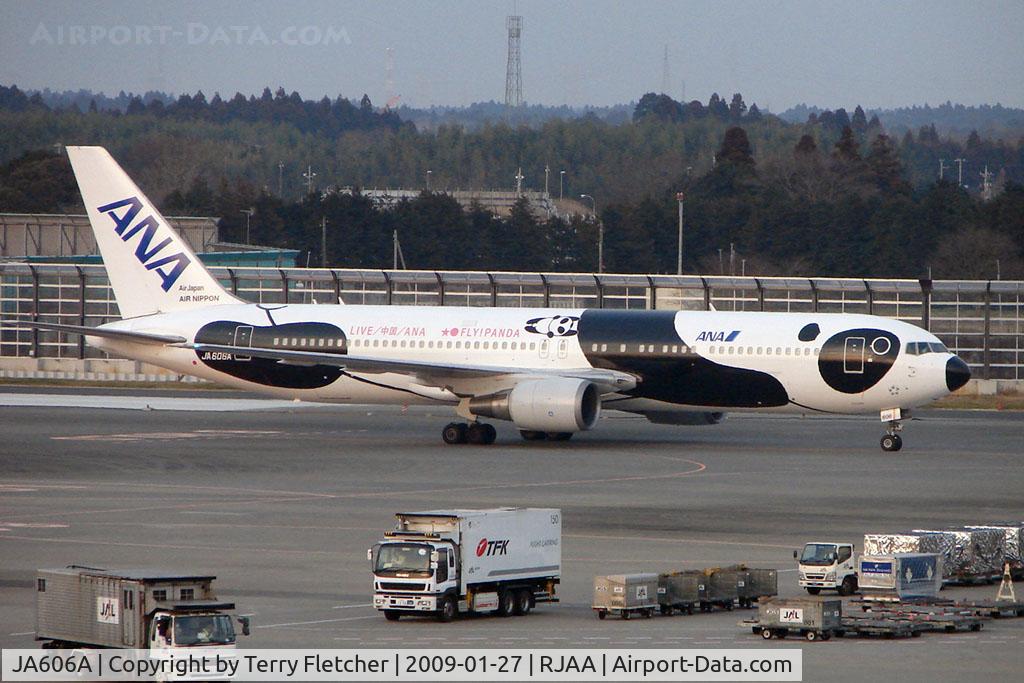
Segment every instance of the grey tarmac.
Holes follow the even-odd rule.
[[[222,595],[254,617],[254,633],[242,646],[322,648],[413,647],[615,647],[802,648],[806,680],[858,680],[884,673],[912,681],[1016,677],[1024,664],[1024,620],[992,620],[981,633],[925,636],[910,640],[763,641],[735,624],[750,611],[598,622],[589,609],[591,578],[600,573],[711,567],[739,562],[779,568],[782,594],[798,595],[791,551],[811,539],[861,539],[864,532],[1024,518],[1024,414],[926,410],[906,426],[904,451],[891,455],[877,448],[882,427],[876,419],[732,415],[720,426],[671,428],[609,411],[595,430],[563,443],[522,442],[511,425],[497,422],[498,442],[492,446],[445,446],[439,436],[450,409],[295,404],[224,392],[0,388],[0,646],[34,648],[34,570],[68,564],[165,567],[214,572]],[[415,617],[389,624],[369,606],[371,581],[364,553],[400,510],[501,505],[561,507],[564,520],[562,604],[541,606],[526,618],[472,617],[445,624]],[[995,586],[948,589],[950,596],[994,598]],[[210,399],[223,401],[220,411],[209,408]]]

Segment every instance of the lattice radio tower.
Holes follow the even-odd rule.
[[[506,108],[513,108],[522,105],[521,51],[522,16],[507,16],[506,24],[508,32],[508,54],[505,95],[505,102]]]

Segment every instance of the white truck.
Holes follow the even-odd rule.
[[[235,648],[236,636],[231,612],[235,607],[233,603],[219,601],[211,590],[215,576],[144,570],[113,570],[72,565],[64,568],[38,570],[36,583],[37,605],[36,641],[42,641],[42,647],[68,649],[117,648],[149,649],[151,658],[170,656],[180,648],[199,649],[211,653]],[[249,635],[249,618],[238,617],[244,635]]]
[[[525,615],[539,602],[557,602],[556,587],[560,583],[561,561],[561,513],[559,509],[535,508],[498,508],[478,510],[460,509],[397,513],[397,525],[367,552],[373,571],[373,604],[388,620],[395,621],[403,615],[432,614],[442,621],[450,621],[460,612],[495,612],[500,615]]]
[[[857,561],[854,544],[839,542],[810,542],[805,545],[802,552],[794,551],[793,557],[798,560],[798,576],[799,586],[805,588],[810,595],[818,595],[822,589],[836,590],[841,595],[850,595],[858,590]]]

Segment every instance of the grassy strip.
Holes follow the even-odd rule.
[[[953,395],[939,400],[929,406],[934,408],[947,409],[972,409],[995,410],[1024,410],[1024,395],[1020,394],[979,396],[971,395]]]

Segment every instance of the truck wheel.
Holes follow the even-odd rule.
[[[528,589],[522,589],[515,592],[515,601],[513,613],[518,616],[525,616],[530,612],[531,606],[531,591]]]
[[[660,605],[660,613],[665,616],[670,616],[673,609],[671,605]]]
[[[399,611],[393,610],[384,610],[384,615],[387,621],[399,621],[401,615]]]
[[[597,612],[597,616],[599,620],[605,620],[607,616],[607,612],[603,610],[598,610]]]
[[[773,636],[772,630],[768,628],[763,628],[761,631],[761,637],[766,640],[770,640]]]
[[[511,615],[514,609],[514,595],[512,591],[506,591],[499,592],[497,614],[503,617]]]
[[[805,637],[808,642],[813,642],[818,639],[818,635],[814,630],[810,630],[805,633]]]
[[[627,610],[623,610],[622,613],[622,619],[627,620],[629,620],[631,616],[630,612]]]
[[[454,597],[448,596],[442,600],[438,615],[439,621],[447,623],[453,620],[457,613],[458,609]]]
[[[828,641],[831,637],[831,633],[827,631],[823,631],[821,635],[821,639],[824,641]]]
[[[812,595],[817,595],[820,593],[821,589],[817,587],[807,587],[806,589],[809,594]]]
[[[839,595],[846,596],[851,595],[856,591],[857,585],[855,577],[851,576],[846,576],[843,580],[838,590]]]

